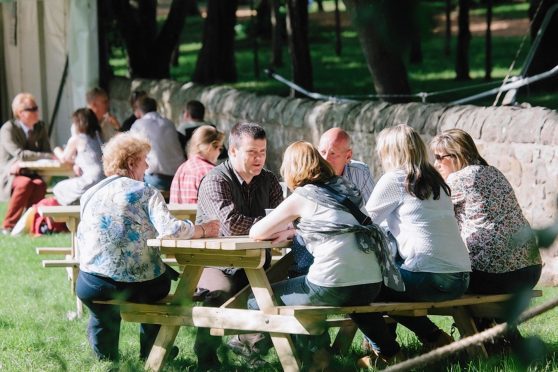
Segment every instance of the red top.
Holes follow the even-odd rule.
[[[196,155],[182,164],[177,170],[173,179],[170,190],[170,203],[176,203],[181,204],[190,203],[197,204],[199,186],[202,179],[215,165],[210,162],[199,155]]]

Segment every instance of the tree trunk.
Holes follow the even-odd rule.
[[[487,0],[486,3],[487,10],[486,13],[486,24],[485,47],[485,80],[491,80],[492,62],[492,49],[491,30],[492,16],[493,0]]]
[[[234,29],[236,22],[236,18],[237,0],[229,0],[225,1],[215,0],[208,0],[207,5],[207,18],[205,19],[204,26],[202,47],[198,55],[195,71],[191,81],[202,84],[211,84],[227,82],[235,82],[237,79],[237,74],[234,50]]]
[[[556,37],[558,34],[558,12],[555,12],[541,40],[537,51],[536,51],[531,64],[527,71],[527,77],[544,72],[558,65],[558,51]],[[541,6],[540,2],[543,0],[531,0],[529,12],[529,16],[532,20],[531,29],[531,39],[534,40],[548,10],[554,5],[558,4],[558,0],[544,0]],[[558,76],[555,76],[531,85],[530,88],[537,89],[552,90],[556,91],[558,86]],[[540,4],[539,14],[535,14]]]
[[[402,35],[389,31],[394,28],[390,16],[396,17],[397,13],[391,11],[391,15],[386,15],[387,10],[381,2],[370,2],[366,0],[344,0],[358,34],[365,58],[372,77],[376,93],[382,95],[406,95],[411,93],[406,67],[403,61],[402,54],[404,49],[397,38],[407,39],[408,34]],[[410,99],[399,97],[385,97],[382,99],[392,102],[404,102]]]
[[[308,7],[307,0],[286,0],[287,6],[287,26],[288,40],[291,58],[293,79],[293,82],[305,89],[311,91],[313,88],[312,65],[309,47],[308,32]],[[301,94],[292,90],[291,93],[292,96],[302,96]]]
[[[445,30],[444,49],[444,53],[446,56],[450,56],[451,52],[451,16],[452,0],[446,0],[445,5]]]
[[[272,47],[272,52],[271,65],[274,67],[283,67],[283,60],[282,56],[283,50],[283,39],[284,31],[285,27],[284,20],[280,13],[280,4],[279,0],[271,0],[271,13],[272,35],[271,41]]]
[[[342,47],[341,44],[341,23],[339,5],[339,0],[334,0],[335,8],[334,12],[335,16],[335,36],[336,34],[335,51],[337,56],[340,56]]]
[[[185,20],[185,16],[190,2],[186,0],[173,0],[167,17],[160,32],[157,32],[156,14],[157,0],[137,0],[137,8],[132,7],[129,0],[111,0],[113,9],[120,31],[125,43],[128,56],[129,71],[132,78],[162,79],[170,77],[170,66],[172,53],[178,42]]]
[[[108,93],[109,82],[113,74],[109,62],[110,52],[110,48],[108,39],[108,35],[112,18],[110,10],[110,0],[98,0],[98,32],[99,54],[99,86],[106,90]]]
[[[412,33],[411,38],[410,62],[410,63],[415,64],[421,64],[423,60],[423,57],[421,39],[420,28],[417,28],[415,32]]]
[[[469,69],[469,49],[471,37],[469,26],[469,12],[471,0],[459,0],[458,27],[457,54],[456,52],[456,80],[470,80]]]

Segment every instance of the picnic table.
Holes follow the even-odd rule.
[[[42,160],[30,161],[20,161],[19,163],[20,167],[31,171],[41,176],[48,178],[54,176],[60,176],[71,177],[75,176],[72,166],[53,159],[40,159]]]
[[[509,294],[483,295],[470,294],[454,300],[435,302],[399,302],[377,303],[361,306],[277,306],[270,283],[283,279],[292,260],[291,252],[265,272],[263,268],[266,248],[284,248],[287,244],[275,245],[268,241],[256,241],[246,237],[230,237],[225,238],[183,239],[149,239],[147,245],[159,248],[163,254],[173,255],[183,268],[175,293],[154,304],[141,304],[117,301],[100,301],[120,306],[122,319],[126,321],[156,324],[162,325],[146,363],[145,369],[157,371],[161,370],[181,326],[189,326],[211,328],[211,334],[219,336],[238,333],[265,332],[269,333],[283,369],[287,371],[299,371],[301,366],[291,339],[292,334],[311,335],[320,335],[332,327],[340,328],[333,345],[334,350],[341,352],[348,349],[357,328],[347,316],[354,313],[380,312],[389,315],[423,316],[428,315],[452,316],[462,338],[478,333],[473,317],[489,317],[502,318],[508,302],[513,296]],[[220,307],[209,307],[195,306],[192,296],[205,266],[244,268],[250,284]],[[261,310],[245,310],[247,296],[252,291]],[[481,344],[468,349],[470,356],[487,356],[486,348]],[[532,296],[541,296],[541,291],[532,291]]]

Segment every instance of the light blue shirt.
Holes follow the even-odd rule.
[[[370,197],[374,188],[375,184],[370,171],[368,165],[360,161],[350,160],[349,164],[346,164],[343,172],[341,176],[349,180],[355,184],[360,192],[362,197],[363,202],[366,203]]]
[[[146,246],[147,239],[159,237],[188,238],[192,237],[195,230],[192,222],[179,220],[171,215],[162,195],[154,188],[142,182],[125,177],[111,176],[112,182],[98,184],[87,191],[81,198],[81,219],[77,233],[77,242],[80,266],[80,270],[122,282],[139,282],[151,280],[165,273],[165,267],[161,259],[159,248]]]

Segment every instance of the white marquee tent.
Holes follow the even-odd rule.
[[[70,134],[71,113],[77,108],[85,106],[85,92],[98,83],[99,70],[98,65],[97,9],[97,0],[0,0],[0,124],[12,117],[10,107],[12,98],[18,93],[24,91],[33,94],[37,99],[42,119],[53,127],[51,141],[53,145],[65,144]]]

